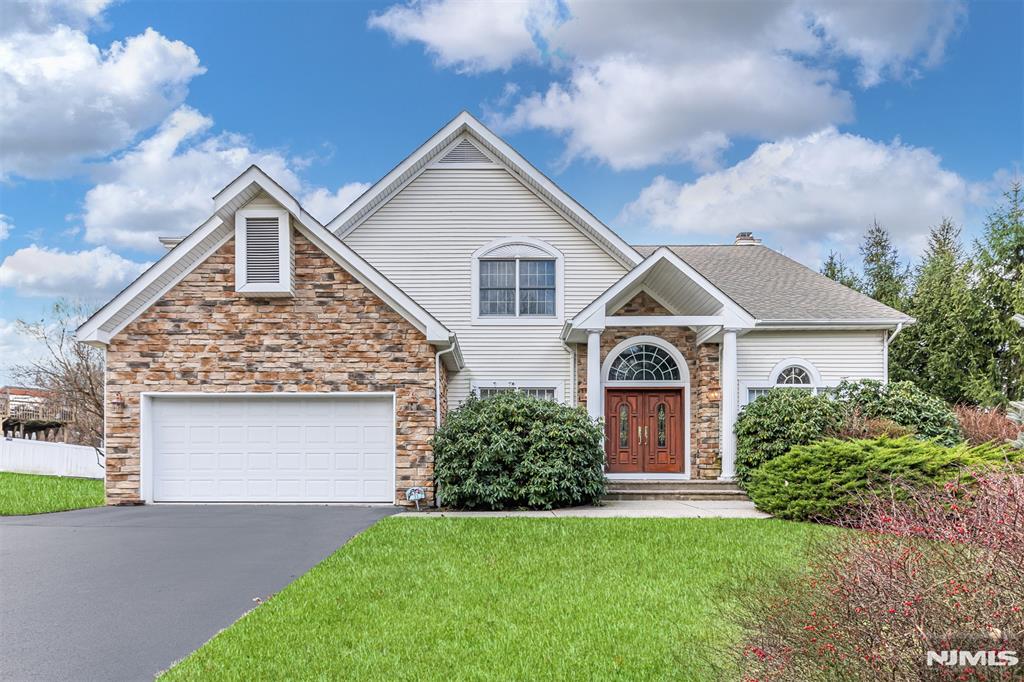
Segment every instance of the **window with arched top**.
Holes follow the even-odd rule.
[[[613,361],[607,375],[607,380],[613,382],[680,381],[681,374],[679,366],[675,359],[664,349],[656,345],[645,343],[637,343],[621,351]]]
[[[742,382],[746,388],[745,403],[749,403],[773,389],[793,389],[805,391],[817,394],[828,389],[814,365],[801,358],[787,358],[776,364],[766,381],[762,382]]]
[[[563,305],[563,261],[561,253],[552,246],[540,240],[526,237],[514,237],[497,240],[480,248],[473,254],[472,269],[472,315],[474,323],[489,324],[528,324],[547,319],[561,319]]]
[[[797,386],[811,386],[813,383],[809,372],[804,367],[793,365],[785,368],[780,372],[776,380],[776,385]]]

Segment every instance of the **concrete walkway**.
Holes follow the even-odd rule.
[[[769,515],[756,510],[753,503],[747,500],[711,501],[691,500],[687,501],[667,500],[666,501],[609,501],[601,506],[585,506],[543,511],[457,511],[427,510],[421,513],[406,513],[404,517],[440,518],[445,517],[576,517],[601,518],[632,517],[692,518],[769,518]]]

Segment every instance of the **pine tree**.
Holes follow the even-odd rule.
[[[835,251],[830,252],[820,271],[823,275],[852,289],[860,290],[861,284],[856,274],[853,269],[849,267],[842,255]]]
[[[976,378],[972,385],[976,396],[980,401],[1002,403],[1024,399],[1024,331],[1013,318],[1014,314],[1024,313],[1024,187],[1016,180],[1004,194],[1005,203],[988,216],[984,235],[976,244],[976,271],[978,304],[985,319],[980,331],[983,335],[987,354],[984,374]]]
[[[902,265],[897,249],[893,244],[888,231],[876,221],[868,228],[860,249],[863,261],[863,278],[862,291],[869,296],[891,307],[899,309],[903,305],[910,270]]]
[[[893,380],[912,380],[923,389],[952,403],[971,402],[973,397],[968,387],[979,370],[980,348],[974,329],[978,319],[976,302],[970,286],[970,265],[965,262],[960,241],[960,230],[948,217],[931,230],[927,247],[915,272],[913,287],[904,310],[916,319],[916,324],[906,327],[890,346],[890,375]]]

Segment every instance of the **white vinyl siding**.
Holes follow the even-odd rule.
[[[570,355],[560,341],[561,321],[556,319],[512,325],[472,323],[472,273],[473,253],[497,239],[521,236],[542,240],[562,253],[564,260],[564,317],[572,317],[624,274],[626,269],[504,169],[429,169],[420,175],[345,238],[346,243],[457,334],[467,367],[452,376],[448,391],[449,405],[456,406],[468,396],[474,379],[515,381],[524,377],[550,380],[562,388],[566,401],[571,383]]]
[[[818,371],[823,386],[834,386],[844,379],[868,379],[885,380],[885,362],[884,331],[754,331],[737,338],[737,373],[740,403],[746,403],[748,384],[762,387],[768,382],[773,369],[782,361],[791,358],[799,358],[811,364]]]

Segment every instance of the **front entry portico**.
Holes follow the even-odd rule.
[[[686,413],[683,397],[684,389],[607,389],[605,398],[606,416],[606,460],[608,473],[639,473],[684,474],[686,450],[684,441]]]

